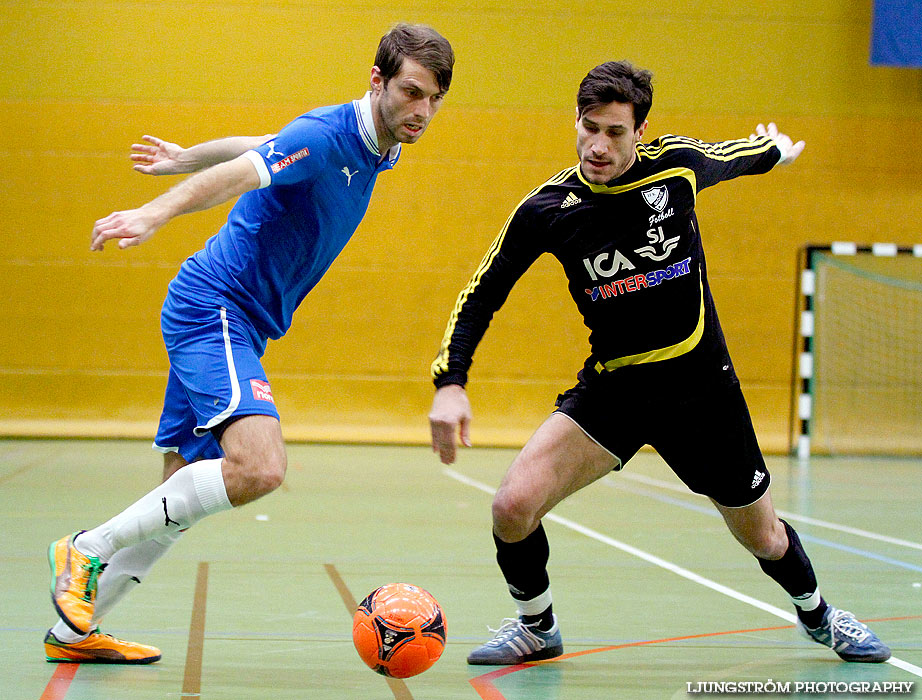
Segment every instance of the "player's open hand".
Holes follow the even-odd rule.
[[[780,165],[786,165],[791,163],[798,157],[805,147],[805,142],[802,140],[794,143],[790,137],[780,132],[775,123],[770,122],[767,126],[760,123],[756,128],[756,133],[750,135],[750,139],[754,139],[757,136],[767,136],[773,140],[778,148],[781,152],[782,156],[778,163]]]
[[[91,237],[91,243],[90,250],[95,251],[102,251],[107,240],[118,239],[118,248],[123,249],[137,245],[149,239],[159,227],[151,215],[142,208],[138,209],[115,212],[95,222]]]
[[[174,143],[168,142],[152,136],[145,135],[141,138],[148,144],[132,144],[133,152],[130,157],[135,163],[133,169],[144,174],[157,175],[164,175],[188,173],[195,171],[196,167],[194,163],[183,157],[186,149]]]
[[[432,439],[433,452],[438,453],[443,464],[451,464],[455,461],[457,446],[456,436],[460,436],[461,445],[471,447],[469,431],[472,414],[470,404],[464,386],[450,384],[442,387],[436,391],[429,417]]]

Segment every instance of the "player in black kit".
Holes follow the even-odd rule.
[[[733,534],[793,599],[801,631],[849,661],[883,662],[891,650],[850,613],[830,606],[820,595],[813,569],[794,529],[775,514],[769,489],[770,480],[715,311],[694,207],[699,190],[741,175],[766,173],[778,164],[792,163],[804,149],[769,123],[747,139],[710,143],[671,134],[642,145],[652,99],[651,74],[622,61],[596,66],[582,81],[577,95],[577,165],[555,175],[520,201],[457,301],[432,372],[437,389],[430,416],[433,446],[445,464],[455,460],[457,436],[468,446],[471,411],[464,386],[476,346],[517,280],[543,252],[554,254],[564,268],[572,295],[590,331],[591,352],[574,387],[557,398],[557,410],[541,425],[510,466],[492,503],[496,557],[518,610],[518,618],[508,619],[492,639],[467,657],[471,664],[513,664],[562,655],[562,639],[553,610],[547,567],[549,545],[540,519],[564,498],[623,465],[646,443],[652,446],[691,490],[709,496]]]

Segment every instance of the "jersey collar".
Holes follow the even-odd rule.
[[[382,157],[378,147],[378,141],[371,108],[371,93],[369,90],[363,98],[353,101],[359,132],[366,148],[378,158]],[[399,157],[401,145],[398,143],[387,151],[387,158],[392,166]]]

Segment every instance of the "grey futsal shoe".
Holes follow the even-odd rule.
[[[507,618],[498,630],[490,630],[495,636],[489,641],[472,651],[468,657],[467,662],[473,665],[513,665],[525,662],[554,658],[563,654],[562,640],[556,616],[554,616],[554,624],[548,632],[539,631],[536,624],[527,625],[519,619]]]
[[[844,661],[879,663],[888,660],[892,651],[864,624],[856,619],[852,613],[829,606],[824,615],[821,627],[814,629],[808,628],[798,619],[797,628],[811,639],[833,649]]]

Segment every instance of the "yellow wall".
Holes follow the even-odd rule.
[[[648,136],[671,131],[713,140],[746,136],[757,121],[772,119],[809,146],[794,168],[722,185],[699,197],[699,212],[718,309],[765,449],[787,448],[796,250],[805,241],[849,240],[912,243],[922,240],[922,72],[867,66],[871,0],[652,0],[646,3],[473,0],[464,11],[453,1],[351,3],[249,0],[125,2],[0,2],[0,295],[0,432],[151,436],[158,416],[167,364],[159,335],[158,314],[166,285],[180,263],[220,225],[228,207],[177,219],[140,249],[88,253],[92,222],[113,210],[140,205],[172,183],[131,172],[127,147],[147,132],[187,145],[223,135],[270,132],[311,107],[354,99],[364,92],[378,37],[396,20],[430,22],[452,41],[458,57],[454,83],[442,111],[420,144],[407,148],[397,169],[381,178],[368,215],[352,242],[299,312],[288,338],[270,345],[265,361],[289,439],[425,440],[431,388],[427,375],[455,297],[512,207],[533,187],[575,160],[573,120],[575,88],[587,70],[603,60],[628,58],[654,71],[656,95]],[[520,443],[550,410],[556,394],[571,384],[588,346],[556,261],[546,258],[527,274],[497,318],[476,356],[470,389],[475,412],[474,439],[479,443]]]

